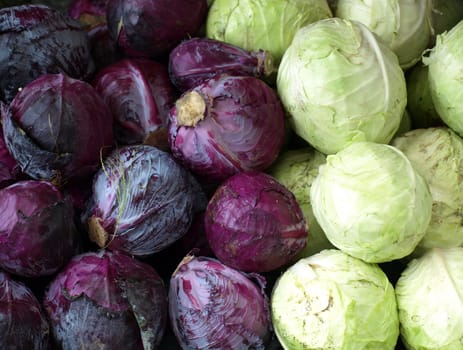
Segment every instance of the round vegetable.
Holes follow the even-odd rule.
[[[259,77],[264,77],[269,75],[274,72],[273,60],[269,52],[261,50],[249,52],[239,47],[217,40],[199,37],[197,37],[182,42],[171,51],[169,57],[169,74],[172,81],[179,90],[184,91],[191,89],[211,78],[221,74],[226,74],[235,76],[248,75]]]
[[[305,246],[308,233],[305,218],[293,194],[285,187],[269,175],[257,172],[242,172],[231,177],[222,183],[211,198],[207,207],[205,217],[205,225],[207,237],[212,250],[218,259],[232,267],[243,271],[264,272],[274,270],[290,262]]]
[[[24,283],[12,280],[7,273],[0,271],[0,335],[0,348],[5,349],[18,349],[41,350],[49,349],[49,324],[36,297],[32,292]]]
[[[250,1],[228,0],[215,0],[209,10],[206,26],[207,37],[235,45],[250,51],[264,50],[269,51],[275,61],[275,65],[277,68],[285,50],[290,44],[296,31],[300,28],[321,19],[333,17],[326,0],[258,0]]]
[[[430,52],[428,57],[423,57],[423,61],[428,67],[428,74],[429,86],[434,106],[442,121],[461,136],[463,135],[463,120],[461,116],[463,113],[463,20],[452,29],[437,36],[435,47]]]
[[[167,67],[160,63],[147,59],[121,59],[99,71],[93,82],[95,89],[101,96],[110,109],[114,118],[115,139],[122,145],[144,143],[150,144],[164,149],[168,149],[167,134],[168,111],[174,104],[177,97],[177,93],[169,78]]]
[[[458,246],[463,244],[463,227],[461,221],[461,214],[463,210],[463,184],[461,180],[463,176],[463,139],[450,129],[446,127],[436,128],[416,129],[406,133],[394,139],[392,144],[405,154],[413,166],[424,178],[429,186],[433,201],[431,220],[424,237],[419,244],[419,248],[446,247]]]
[[[319,173],[312,184],[310,195],[314,214],[320,225],[333,245],[351,255],[369,262],[379,263],[401,258],[410,254],[424,236],[431,220],[432,198],[428,185],[424,179],[414,168],[406,156],[394,146],[369,142],[356,142],[334,155],[328,156],[326,163],[319,168]]]
[[[267,172],[293,193],[304,215],[310,230],[305,248],[296,256],[296,259],[309,256],[327,248],[333,248],[333,246],[329,241],[313,214],[312,205],[310,201],[310,191],[313,181],[318,174],[319,167],[326,162],[326,156],[312,148],[301,148],[303,149],[288,150],[282,153]]]
[[[51,275],[57,271],[80,250],[80,236],[75,227],[72,204],[68,197],[64,197],[56,187],[50,183],[45,181],[26,180],[17,182],[0,190],[0,248],[0,267],[14,274],[29,277],[35,277]]]
[[[97,252],[90,252],[75,256],[69,263],[52,281],[48,287],[44,299],[44,305],[50,320],[53,338],[58,347],[62,349],[94,348],[98,343],[98,349],[107,350],[119,348],[139,350],[154,349],[158,347],[164,334],[167,320],[167,295],[163,281],[152,267],[123,254],[101,250]]]
[[[83,216],[87,221],[89,229],[90,238],[101,247],[122,251],[137,256],[146,256],[162,250],[183,236],[188,230],[192,222],[194,214],[206,207],[206,199],[199,185],[190,173],[184,168],[174,161],[170,154],[162,151],[155,147],[146,145],[133,145],[116,149],[108,157],[94,178],[93,189],[90,202]]]
[[[169,312],[172,329],[182,349],[249,349],[264,350],[269,343],[272,329],[269,310],[268,300],[263,290],[265,281],[260,275],[246,275],[241,272],[227,266],[213,258],[187,256],[180,264],[170,279],[169,298]],[[259,284],[254,283],[251,279],[255,279]]]
[[[200,178],[206,182],[220,182],[241,171],[261,171],[270,166],[277,157],[284,142],[285,132],[284,126],[285,118],[284,111],[278,96],[274,90],[261,80],[252,76],[235,76],[223,75],[209,80],[184,93],[170,112],[169,143],[173,155]]]
[[[322,153],[328,154],[335,153],[353,142],[368,141],[388,143],[398,128],[406,106],[407,96],[404,74],[398,63],[397,56],[365,26],[357,22],[335,18],[319,21],[300,29],[284,55],[278,71],[277,82],[278,92],[286,109],[289,113],[291,124],[295,132]]]
[[[100,166],[101,157],[107,154],[114,142],[112,126],[112,116],[107,106],[92,86],[84,81],[73,79],[63,74],[45,74],[30,83],[16,95],[6,112],[2,114],[3,130],[7,147],[12,155],[17,161],[22,171],[34,179],[51,181],[57,185],[62,185],[67,182],[78,181],[92,176]]]
[[[461,349],[463,336],[463,302],[461,295],[463,288],[463,248],[459,247],[452,248],[435,248],[430,250],[424,255],[417,259],[412,260],[401,274],[395,288],[398,307],[401,332],[402,339],[407,349],[444,350]]]
[[[113,40],[125,56],[158,58],[164,56],[183,39],[196,34],[206,17],[208,9],[207,0],[112,0],[107,3],[106,16],[108,27]]]
[[[11,102],[16,94],[26,85],[40,76],[49,73],[63,73],[77,79],[85,80],[90,78],[94,71],[95,67],[90,51],[89,42],[85,31],[79,23],[68,16],[62,11],[42,5],[27,4],[22,6],[15,6],[0,8],[0,45],[1,49],[0,62],[0,99],[7,103]]]
[[[358,21],[364,24],[390,47],[398,57],[401,67],[406,69],[411,67],[420,60],[423,52],[429,45],[433,32],[431,21],[433,5],[433,0],[377,0],[373,1],[353,0],[337,0],[335,16],[341,18]]]
[[[394,290],[385,273],[376,264],[370,264],[341,252],[333,249],[324,251],[300,260],[285,271],[278,279],[273,289],[270,300],[272,320],[276,335],[285,349],[299,350],[306,349],[326,349],[349,350],[375,349],[394,350],[399,336],[399,322]]]

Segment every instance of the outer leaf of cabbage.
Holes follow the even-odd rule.
[[[397,55],[402,68],[408,68],[412,66],[421,59],[421,55],[428,46],[431,39],[432,31],[431,20],[432,0],[338,0],[336,12],[337,17],[358,21],[364,24],[373,32],[388,44]]]
[[[413,251],[425,234],[431,218],[432,198],[427,184],[421,175],[414,169],[406,156],[394,146],[369,142],[357,142],[334,155],[328,156],[326,163],[319,168],[319,173],[313,182],[310,194],[313,211],[318,222],[333,245],[351,255],[372,263],[387,262],[407,256]]]
[[[332,17],[332,13],[326,0],[215,0],[211,6],[207,17],[206,32],[208,37],[236,45],[250,51],[263,50],[269,51],[274,59],[275,66],[278,66],[283,54],[291,42],[297,29],[321,19]]]
[[[311,349],[363,350],[371,349],[394,350],[399,334],[399,326],[397,308],[393,287],[384,272],[375,264],[369,264],[333,248],[300,260],[285,271],[277,281],[271,294],[271,313],[275,332],[283,348],[292,350]]]
[[[399,313],[401,336],[407,349],[434,350],[458,350],[462,349],[463,326],[463,248],[459,247],[441,249],[436,248],[429,251],[421,257],[410,262],[400,276],[396,284],[395,290]]]
[[[428,57],[423,57],[423,61],[428,67],[428,72],[429,86],[435,109],[445,124],[462,136],[463,134],[463,102],[463,21],[460,21],[457,25],[450,30],[437,36],[435,45]]]
[[[365,26],[357,22],[335,18],[318,21],[299,30],[284,55],[277,75],[277,89],[284,105],[290,115],[290,121],[295,132],[321,152],[327,154],[335,153],[354,142],[369,141],[388,143],[398,129],[406,104],[406,85],[403,71],[400,67],[396,55]]]

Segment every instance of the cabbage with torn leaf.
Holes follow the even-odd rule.
[[[317,21],[299,30],[284,55],[277,74],[277,90],[288,113],[293,130],[318,150],[326,154],[336,153],[353,142],[368,141],[388,143],[399,127],[405,109],[407,97],[406,84],[403,70],[399,66],[397,56],[365,26],[358,22],[334,18]]]
[[[394,290],[385,273],[375,264],[370,264],[335,249],[324,251],[300,260],[285,271],[276,282],[271,295],[271,312],[275,332],[283,348],[292,350],[307,349],[364,350],[371,349],[393,350],[399,337],[399,322]]]

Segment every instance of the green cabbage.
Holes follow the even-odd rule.
[[[332,17],[331,11],[326,0],[215,0],[210,8],[206,23],[206,32],[208,37],[230,43],[251,51],[266,50],[271,54],[277,67],[284,52],[290,44],[297,29],[321,19]]]
[[[319,168],[319,173],[312,184],[310,195],[314,215],[331,243],[338,248],[356,257],[372,263],[386,262],[405,257],[412,253],[425,234],[431,220],[432,200],[429,188],[423,177],[415,170],[406,156],[394,146],[369,142],[356,142],[336,154],[328,156],[326,163]]]
[[[412,350],[461,350],[463,346],[463,248],[459,247],[452,248],[435,248],[430,250],[424,255],[417,259],[412,260],[401,274],[396,284],[395,289],[400,321],[401,337],[407,349]]]
[[[290,122],[295,133],[301,137],[322,153],[329,154],[336,153],[353,142],[366,141],[389,143],[399,127],[406,104],[407,94],[404,73],[400,67],[396,55],[365,26],[357,22],[334,18],[319,21],[300,29],[296,34],[290,46],[284,54],[277,76],[277,88],[283,104],[290,116]]]
[[[419,244],[419,248],[446,247],[459,246],[463,244],[463,227],[462,223],[463,205],[463,139],[450,129],[446,127],[416,129],[402,135],[393,140],[392,145],[401,150],[411,162],[413,166],[425,179],[429,186],[433,201],[431,220],[424,237]]]
[[[326,162],[326,156],[312,148],[303,148],[301,149],[288,150],[282,153],[267,172],[274,177],[294,194],[308,224],[309,230],[307,243],[304,249],[297,255],[296,259],[309,256],[319,252],[324,249],[333,248],[314,216],[310,199],[310,190],[313,180],[318,174],[318,167]]]
[[[393,350],[399,337],[399,322],[394,290],[385,273],[375,264],[370,264],[335,249],[324,251],[300,260],[286,270],[279,278],[273,288],[270,301],[272,320],[276,335],[284,349],[299,350],[305,349],[368,350]]]
[[[423,56],[423,61],[428,67],[428,74],[429,86],[434,106],[441,119],[447,125],[461,136],[463,136],[463,36],[463,21],[460,21],[457,25],[450,30],[437,36],[435,45],[427,57]]]
[[[335,16],[358,21],[364,24],[373,32],[381,38],[397,54],[400,64],[404,69],[409,68],[419,61],[423,52],[428,46],[432,37],[432,27],[431,23],[432,5],[432,0],[376,0],[372,1],[356,0],[338,0]]]

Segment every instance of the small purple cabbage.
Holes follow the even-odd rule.
[[[7,273],[0,271],[0,349],[18,350],[22,349],[33,350],[45,350],[49,349],[49,324],[38,300],[31,290],[23,283],[12,279]]]
[[[112,37],[117,46],[126,56],[131,57],[159,58],[168,54],[180,41],[196,34],[206,19],[208,8],[206,0],[112,0],[107,3],[107,23]]]
[[[206,208],[207,200],[201,188],[193,176],[183,167],[174,160],[170,154],[152,146],[146,145],[132,145],[119,148],[113,151],[105,161],[102,167],[95,176],[91,198],[82,219],[87,220],[90,238],[101,247],[106,247],[111,250],[118,250],[136,256],[147,256],[162,250],[186,234],[190,227],[195,214]]]
[[[51,181],[59,186],[70,181],[76,181],[93,175],[99,167],[101,158],[110,151],[114,144],[114,140],[112,127],[113,121],[110,110],[99,95],[91,85],[83,81],[71,78],[63,74],[45,74],[30,83],[19,92],[11,103],[2,114],[2,121],[5,140],[8,149],[17,162],[23,172],[34,179]]]
[[[202,180],[209,182],[220,182],[241,171],[263,171],[273,163],[278,156],[285,137],[285,115],[280,99],[274,90],[260,79],[252,76],[233,76],[223,75],[211,79],[186,92],[177,100],[176,104],[170,111],[169,143],[173,155]]]
[[[122,349],[139,350],[154,349],[158,347],[166,330],[168,303],[165,285],[153,267],[121,253],[102,250],[96,252],[89,252],[75,256],[51,282],[46,291],[43,304],[49,317],[54,341],[59,349],[94,349],[105,350]]]
[[[265,281],[262,276],[255,274],[248,275],[225,265],[214,258],[187,256],[180,264],[170,279],[169,296],[169,315],[172,328],[178,342],[183,349],[249,349],[264,350],[271,340],[272,336],[272,330],[268,300],[264,292]]]
[[[86,32],[78,21],[74,20],[62,11],[42,5],[25,5],[0,8],[0,99],[9,104],[20,89],[43,74],[52,73],[63,73],[76,79],[87,80],[94,74],[95,66],[90,51],[90,47]]]
[[[305,246],[308,235],[308,229],[306,221],[293,193],[271,176],[267,174],[258,172],[242,172],[231,177],[222,183],[208,203],[205,216],[205,227],[209,244],[216,257],[226,264],[239,270],[251,272],[269,272],[289,264],[293,259]]]
[[[177,99],[177,92],[170,81],[167,69],[163,64],[147,59],[122,59],[100,70],[94,80],[93,85],[110,109],[114,118],[115,139],[122,145],[145,143],[168,150],[167,131],[168,114]]]
[[[81,244],[80,236],[74,223],[73,210],[72,204],[68,197],[64,197],[55,185],[45,181],[25,180],[15,183],[0,190],[0,248],[0,268],[17,275],[28,277],[48,276],[56,272],[76,254],[80,252]]]
[[[265,77],[274,72],[273,61],[269,52],[262,50],[251,52],[237,46],[217,40],[201,37],[196,37],[182,42],[171,51],[169,57],[169,74],[172,81],[177,88],[182,91],[187,91],[215,76],[222,74],[226,74],[236,76],[242,76],[249,75],[259,77]]]

